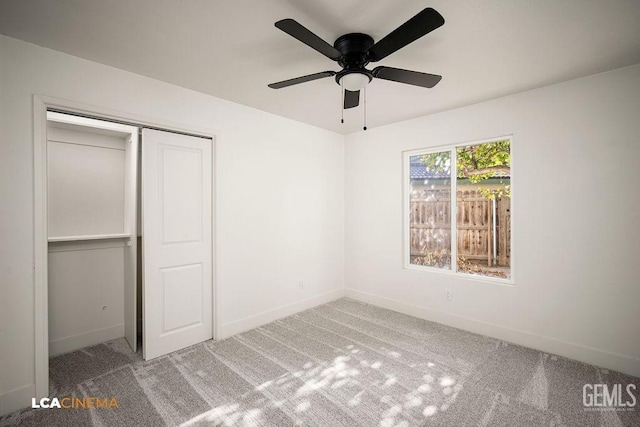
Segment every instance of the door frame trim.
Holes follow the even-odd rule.
[[[218,130],[197,127],[162,119],[147,117],[127,112],[118,111],[58,98],[37,94],[33,94],[33,132],[34,224],[34,265],[33,269],[34,285],[34,357],[35,373],[34,377],[36,398],[49,397],[48,300],[48,271],[47,200],[46,145],[47,109],[61,110],[73,114],[85,115],[98,119],[104,119],[142,127],[147,127],[210,138],[212,142],[212,222],[212,300],[213,319],[212,331],[214,340],[218,339],[220,327],[217,292],[217,267],[216,269],[218,209],[216,185],[218,159],[216,149],[221,134]]]

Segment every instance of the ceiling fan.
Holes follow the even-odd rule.
[[[275,23],[276,27],[336,62],[343,68],[340,72],[325,71],[269,84],[269,88],[278,89],[335,75],[335,80],[344,90],[343,108],[347,109],[359,106],[360,92],[373,78],[377,78],[429,88],[433,87],[441,80],[442,76],[403,69],[381,66],[369,70],[365,68],[370,62],[377,62],[443,25],[445,19],[433,8],[426,8],[376,43],[370,35],[359,33],[351,33],[340,36],[332,46],[293,19],[284,19]]]

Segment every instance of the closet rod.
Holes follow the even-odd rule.
[[[136,127],[140,130],[144,128],[149,129],[168,132],[183,135],[207,139],[211,139],[211,137],[197,134],[158,127],[147,125],[143,125],[139,123],[131,122],[87,114],[70,111],[54,108],[47,108],[47,111],[69,115],[109,122]]]

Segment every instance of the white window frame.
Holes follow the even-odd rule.
[[[403,151],[403,231],[404,235],[403,242],[403,261],[405,269],[427,272],[459,277],[470,280],[507,285],[514,285],[514,250],[514,199],[513,195],[516,191],[512,191],[510,212],[511,220],[510,261],[510,275],[509,279],[466,273],[457,271],[457,154],[456,149],[465,146],[479,145],[487,143],[508,140],[510,144],[510,157],[511,161],[510,184],[513,190],[513,135],[507,135],[481,140],[443,145],[411,150]],[[410,175],[410,157],[418,155],[445,152],[451,152],[451,256],[451,269],[444,269],[435,267],[411,264],[410,245],[410,192],[411,188]]]

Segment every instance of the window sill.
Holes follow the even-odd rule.
[[[481,282],[492,284],[497,284],[511,287],[516,285],[515,284],[513,277],[506,279],[494,277],[477,275],[465,273],[456,272],[449,270],[432,267],[409,264],[404,266],[404,269],[408,270],[419,271],[427,273],[432,273],[444,275],[472,281]]]

